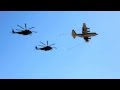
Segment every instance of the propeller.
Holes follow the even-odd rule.
[[[22,26],[18,25],[17,26],[19,27],[23,29],[24,29]]]

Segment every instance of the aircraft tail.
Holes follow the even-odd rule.
[[[12,33],[15,33],[14,29],[12,29]]]
[[[38,50],[38,47],[36,45],[35,49]]]
[[[75,40],[76,34],[76,33],[74,29],[72,31],[72,36]]]

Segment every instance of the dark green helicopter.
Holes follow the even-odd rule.
[[[54,49],[52,48],[57,48],[55,47],[51,47],[52,45],[56,45],[54,43],[50,45],[48,45],[48,41],[47,40],[47,44],[46,46],[43,42],[39,42],[43,44],[44,45],[37,45],[42,47],[43,48],[38,48],[36,45],[35,49],[37,50],[41,50],[48,51]]]
[[[27,29],[27,25],[25,23],[25,28],[21,27],[23,26],[17,25],[17,26],[21,28],[21,30],[22,31],[16,32],[13,30],[15,29],[12,29],[12,33],[15,33],[19,34],[24,35],[31,35],[32,33],[32,32],[36,33],[38,32],[34,31],[29,30],[36,27],[32,27]],[[20,30],[20,29],[16,29],[16,30]]]

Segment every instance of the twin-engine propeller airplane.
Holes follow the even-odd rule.
[[[90,33],[90,30],[87,29],[91,29],[87,27],[85,23],[83,23],[82,32],[82,34],[77,34],[73,28],[72,33],[72,37],[75,38],[76,36],[81,37],[83,37],[86,42],[90,41],[88,40],[91,39],[90,37],[98,35],[97,33],[93,32]]]
[[[12,29],[12,33],[14,33],[25,35],[31,35],[33,33],[31,32],[38,33],[35,31],[33,31],[29,30],[35,27],[32,27],[27,29],[27,25],[25,23],[25,28],[21,27],[23,26],[17,25],[17,26],[21,28],[21,30],[22,31],[16,32],[13,30],[15,29]],[[16,30],[20,30],[20,29],[16,29]]]

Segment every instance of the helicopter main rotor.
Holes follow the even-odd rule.
[[[50,45],[48,45],[48,41],[47,41],[47,46],[49,46],[56,45],[54,43]],[[46,44],[44,44],[44,43],[40,41],[41,44],[45,45],[46,45]],[[38,45],[41,46],[43,45]]]
[[[18,25],[16,25],[22,29],[27,30],[29,30],[34,28],[36,27],[31,27],[27,29],[27,26],[25,22],[25,28],[21,27],[23,26]]]

